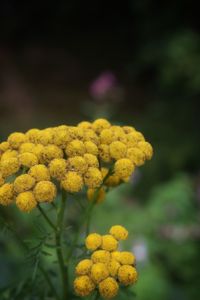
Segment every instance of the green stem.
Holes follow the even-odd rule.
[[[60,269],[61,278],[62,282],[62,299],[65,300],[67,299],[67,293],[68,295],[67,286],[67,282],[68,278],[67,273],[67,269],[65,265],[62,249],[61,241],[62,237],[63,224],[64,218],[64,214],[66,199],[65,191],[62,191],[62,196],[60,208],[59,207],[57,218],[57,230],[55,235],[56,243],[56,249],[58,261]]]
[[[50,226],[51,227],[52,227],[54,231],[57,231],[57,229],[55,225],[53,223],[48,217],[45,212],[40,205],[39,203],[38,206],[37,206],[39,210],[47,222]]]

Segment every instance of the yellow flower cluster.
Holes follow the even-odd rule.
[[[115,186],[124,181],[127,182],[136,167],[144,164],[145,160],[151,159],[153,151],[151,145],[145,141],[143,135],[132,127],[128,126],[113,126],[105,119],[98,119],[91,123],[84,121],[75,126],[71,126],[63,125],[40,130],[35,128],[29,130],[25,133],[17,132],[10,134],[7,140],[0,143],[0,204],[7,205],[16,201],[17,206],[23,211],[30,211],[36,206],[38,202],[52,202],[56,195],[56,187],[53,181],[57,180],[60,186],[68,192],[73,193],[80,192],[84,185],[88,188],[88,199],[92,200],[96,189],[100,187],[99,193],[97,196],[97,202],[103,201],[105,195],[105,191],[102,185],[109,186]],[[113,173],[107,178],[111,165],[113,168]]]
[[[136,283],[138,275],[135,266],[135,256],[131,252],[123,251],[117,251],[118,241],[127,239],[128,235],[128,231],[121,225],[116,225],[111,227],[108,234],[102,236],[96,233],[89,234],[85,241],[86,248],[92,252],[90,259],[84,259],[77,264],[76,269],[76,277],[74,281],[74,288],[76,294],[83,297],[87,296],[97,288],[100,294],[103,298],[108,299],[115,297],[117,295],[120,285],[124,285],[126,286]]]

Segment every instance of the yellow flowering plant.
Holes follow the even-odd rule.
[[[130,252],[118,251],[119,241],[127,239],[129,233],[122,225],[116,225],[111,227],[108,234],[102,235],[95,233],[90,233],[90,227],[92,212],[95,205],[103,202],[109,190],[124,183],[129,181],[136,167],[143,165],[145,161],[151,159],[153,152],[152,146],[145,139],[143,135],[131,126],[120,126],[112,125],[107,119],[98,119],[93,122],[84,121],[75,126],[64,125],[43,129],[31,129],[24,133],[16,132],[10,134],[7,140],[0,143],[0,204],[5,207],[14,204],[22,213],[30,213],[37,209],[47,223],[51,232],[51,246],[56,252],[56,261],[60,274],[55,280],[45,267],[43,260],[38,261],[38,270],[44,277],[46,281],[49,299],[62,300],[88,296],[94,294],[95,298],[100,297],[107,299],[115,297],[118,293],[120,286],[129,286],[137,281],[137,271],[135,267],[135,256]],[[74,290],[69,285],[69,276],[68,271],[69,263],[73,258],[74,253],[78,246],[79,237],[85,227],[86,234],[84,251],[86,257],[78,263],[75,269]],[[66,228],[75,222],[71,222],[66,217],[68,198],[74,198],[73,203],[69,202],[69,207],[78,203],[81,207],[81,215],[78,216],[80,222],[76,225],[74,237],[65,239]],[[79,200],[83,196],[89,200],[82,206]],[[49,206],[55,211],[54,215],[48,213]],[[28,245],[22,241],[25,251],[29,251]],[[61,290],[57,281],[61,280]],[[49,242],[47,237],[45,244]]]

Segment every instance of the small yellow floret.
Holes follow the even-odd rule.
[[[105,194],[105,190],[103,187],[98,190],[92,189],[88,189],[87,192],[87,197],[89,201],[95,201],[96,203],[100,203],[104,201],[106,193]]]
[[[58,146],[54,145],[47,145],[49,146],[45,146],[41,151],[40,155],[41,157],[40,156],[40,161],[45,164],[46,163],[48,164],[52,160],[56,158],[61,158],[63,157],[63,153],[62,148],[61,150]]]
[[[119,225],[114,225],[116,226],[112,226],[110,229],[109,233],[114,236],[117,240],[126,240],[128,236],[128,231],[123,226]]]
[[[24,166],[29,168],[37,164],[38,164],[38,159],[36,155],[32,153],[26,152],[23,153],[18,156],[20,164]]]
[[[67,172],[61,182],[61,186],[67,191],[72,193],[77,192],[78,192],[82,189],[83,185],[83,181],[82,177],[76,172],[71,171]]]
[[[61,158],[56,158],[58,159],[54,159],[50,162],[49,166],[49,170],[50,174],[52,177],[58,179],[56,180],[60,180],[65,176],[67,167],[67,162],[66,160]]]
[[[107,163],[111,161],[110,150],[109,145],[104,144],[100,144],[98,148],[99,148],[99,155],[100,159],[104,162],[108,162]]]
[[[110,277],[107,278],[99,283],[99,292],[102,297],[106,299],[110,299],[115,297],[117,295],[119,288],[119,286],[117,282],[114,278]]]
[[[89,153],[97,156],[98,154],[98,148],[95,143],[94,143],[90,141],[86,141],[85,143],[84,141],[85,149],[86,149],[86,153]]]
[[[118,245],[118,243],[116,239],[111,235],[107,234],[107,235],[102,236],[102,243],[101,247],[103,250],[110,251],[115,251],[117,249]]]
[[[36,144],[37,143],[39,142],[39,136],[40,130],[35,128],[28,130],[25,135],[26,135],[26,136],[28,140],[29,141]]]
[[[110,155],[113,159],[117,160],[125,157],[126,156],[127,148],[125,144],[119,141],[115,141],[110,144]]]
[[[111,260],[107,265],[110,275],[114,277],[117,276],[118,270],[120,266],[120,263],[117,261],[113,259],[111,259]]]
[[[35,145],[34,144],[30,142],[28,142],[21,144],[21,146],[19,148],[19,153],[29,152],[33,152],[32,151]]]
[[[3,178],[8,177],[14,174],[19,170],[20,166],[19,162],[17,158],[8,158],[10,159],[6,159],[2,161],[1,160],[0,166],[0,170],[2,174]]]
[[[110,127],[111,126],[109,122],[105,119],[102,118],[100,119],[95,120],[92,124],[92,128],[96,131],[95,132],[99,134],[103,129],[106,129]]]
[[[52,182],[48,181],[41,181],[37,183],[34,189],[34,195],[37,201],[40,202],[52,202],[56,195],[56,187]]]
[[[118,271],[118,278],[119,282],[125,285],[125,286],[133,284],[136,282],[138,277],[137,270],[133,267],[129,265],[124,265],[120,267]]]
[[[101,246],[102,240],[102,239],[101,235],[100,235],[96,233],[92,233],[88,235],[85,241],[86,248],[89,250],[93,251],[97,249]]]
[[[85,160],[87,163],[88,167],[92,167],[97,168],[99,167],[99,162],[96,156],[92,154],[86,153],[87,154],[83,154],[85,155],[83,156]]]
[[[75,293],[79,296],[80,296],[84,297],[89,295],[95,288],[95,286],[93,282],[90,278],[89,276],[85,275],[77,277],[74,281],[74,287]]]
[[[19,194],[16,199],[16,204],[19,209],[24,212],[29,212],[34,209],[37,205],[37,203],[34,196],[33,192],[27,191],[29,192],[24,192]]]
[[[105,144],[109,145],[110,144],[114,141],[114,137],[113,132],[111,129],[105,129],[101,131],[100,136],[100,140],[101,144]]]
[[[120,251],[113,251],[111,254],[111,259],[114,260],[118,261],[119,262],[120,261],[120,257],[121,253]]]
[[[86,121],[83,121],[79,123],[78,124],[77,126],[80,128],[85,129],[91,129],[92,125],[90,122]]]
[[[4,185],[0,187],[0,204],[4,206],[6,206],[10,204],[14,201],[14,193],[13,184],[11,183],[5,183]]]
[[[109,276],[109,272],[107,267],[106,264],[102,263],[96,263],[92,265],[91,270],[91,275],[90,275],[92,280],[97,284],[108,277]]]
[[[67,169],[71,171],[77,172],[82,175],[83,174],[87,171],[88,167],[88,165],[84,157],[80,156],[73,156],[75,157],[70,157],[67,161]]]
[[[52,144],[53,142],[54,137],[54,133],[53,129],[49,128],[43,130],[41,130],[38,135],[38,139],[39,143],[40,143],[45,146],[49,144]]]
[[[150,143],[143,141],[142,141],[138,143],[138,146],[140,150],[144,153],[146,159],[149,160],[152,158],[153,154],[153,149]]]
[[[24,143],[26,141],[26,137],[25,134],[24,134],[20,132],[15,132],[11,134],[10,134],[8,138],[8,141],[11,147],[11,148],[16,149],[18,149],[22,143]]]
[[[102,175],[99,169],[98,168],[90,167],[85,174],[84,177],[85,184],[90,188],[95,188],[99,187],[102,183],[103,180]]]
[[[92,260],[88,259],[85,259],[81,261],[77,264],[76,269],[76,275],[88,275],[90,272],[91,268],[93,264]]]
[[[94,131],[95,130],[89,129],[88,129],[84,130],[83,142],[84,141],[90,141],[96,144],[100,143],[99,142],[99,139],[97,135]]]
[[[135,148],[132,147],[127,150],[127,158],[131,160],[135,166],[139,166],[143,165],[145,161],[145,156],[141,149],[135,147]]]
[[[30,168],[29,173],[28,171],[29,175],[30,175],[37,181],[35,182],[44,181],[48,181],[50,180],[50,176],[48,168],[44,165],[43,164],[40,164],[36,165]]]
[[[54,144],[58,146],[63,149],[65,149],[65,148],[67,144],[70,140],[70,136],[68,131],[65,127],[65,129],[61,129],[57,128],[55,131],[54,140]]]
[[[3,153],[1,157],[1,161],[2,161],[12,158],[17,158],[18,156],[18,152],[15,150],[9,150],[11,149],[7,150]]]
[[[15,179],[14,184],[14,191],[17,193],[21,193],[29,190],[32,189],[35,184],[35,179],[31,176],[28,174],[23,174],[19,176]]]
[[[1,151],[4,152],[10,149],[10,145],[6,140],[5,142],[1,142],[0,145],[0,153]]]
[[[120,257],[119,262],[123,265],[133,265],[135,262],[135,255],[134,257],[133,253],[127,251],[123,251],[120,253]]]
[[[105,263],[105,264],[109,262],[111,257],[110,252],[105,250],[96,250],[98,251],[94,251],[91,257],[92,261],[95,263],[102,262],[100,263]]]
[[[120,176],[118,177],[122,179],[128,177],[132,174],[134,170],[134,166],[130,159],[128,159],[124,158],[124,159],[117,160],[114,167],[115,175]]]
[[[68,144],[66,147],[65,151],[67,156],[71,157],[74,156],[82,156],[85,152],[85,146],[83,142],[79,140],[74,140],[69,143]]]
[[[122,127],[124,131],[126,134],[136,131],[134,127],[130,126],[124,126]]]

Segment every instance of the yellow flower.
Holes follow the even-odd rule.
[[[129,265],[124,265],[120,267],[118,271],[118,278],[119,282],[125,285],[126,286],[132,284],[134,284],[137,280],[138,277],[137,270],[133,267]]]
[[[127,139],[126,134],[125,134],[123,129],[119,126],[111,126],[111,128],[110,128],[113,133],[113,138],[115,141],[119,141],[125,143],[126,145]]]
[[[132,148],[134,147],[127,149],[127,158],[131,160],[132,161],[134,165],[139,166],[143,165],[145,161],[145,156],[143,152],[138,148]]]
[[[127,139],[127,142],[133,143],[135,142],[137,143],[141,141],[144,141],[144,137],[141,132],[137,131],[132,131],[134,132],[131,132],[126,135]]]
[[[82,156],[85,152],[85,146],[83,142],[79,140],[74,140],[69,143],[68,144],[65,149],[66,155],[70,157],[75,156]]]
[[[97,249],[101,246],[102,240],[102,239],[101,235],[100,235],[96,233],[91,233],[93,234],[89,234],[86,239],[85,242],[86,247],[88,250],[92,250],[93,251]]]
[[[5,181],[1,173],[0,174],[0,186],[2,186],[3,185]]]
[[[142,141],[138,143],[138,146],[140,150],[144,153],[146,159],[149,160],[152,158],[153,154],[153,149],[150,143],[143,141]]]
[[[115,175],[120,176],[118,177],[122,179],[130,176],[134,170],[134,166],[130,159],[124,158],[123,159],[117,160],[115,163],[114,167]]]
[[[10,134],[8,138],[8,141],[11,147],[11,148],[16,149],[18,149],[22,143],[24,143],[26,141],[26,137],[25,134],[24,134],[20,132],[15,132],[11,134]]]
[[[89,153],[97,156],[98,154],[98,148],[95,143],[94,143],[90,141],[86,141],[85,143],[84,141],[85,149],[86,149],[86,153]]]
[[[105,129],[101,131],[100,136],[100,140],[101,144],[105,144],[109,145],[110,144],[114,141],[114,137],[113,132],[111,129]]]
[[[95,120],[92,124],[92,128],[96,131],[95,132],[99,134],[103,129],[106,129],[110,127],[111,126],[109,122],[105,119],[101,119],[103,118]]]
[[[13,184],[11,183],[5,183],[4,185],[0,187],[0,204],[4,206],[6,206],[10,204],[14,201],[14,195]]]
[[[93,264],[92,260],[88,259],[85,259],[81,261],[77,264],[76,269],[76,275],[88,275],[90,272],[91,268]]]
[[[84,297],[89,295],[95,288],[95,286],[93,282],[90,278],[89,276],[85,275],[77,277],[74,281],[74,287],[75,293],[79,296],[80,296]]]
[[[38,159],[36,155],[32,153],[26,152],[23,153],[18,156],[18,157],[20,164],[29,168],[37,164],[38,164]]]
[[[112,260],[116,260],[118,263],[120,260],[120,258],[121,252],[117,251],[113,251],[111,254],[111,258]]]
[[[19,176],[15,179],[14,184],[14,191],[17,193],[21,193],[29,190],[33,188],[35,184],[35,179],[31,176],[28,174],[23,174]]]
[[[85,174],[84,177],[85,184],[90,188],[95,188],[99,187],[102,183],[103,179],[102,180],[102,175],[99,169],[97,168],[90,167]]]
[[[67,168],[68,170],[76,172],[81,174],[81,175],[85,173],[87,171],[88,167],[88,165],[85,159],[81,156],[73,156],[75,157],[70,157],[67,161]]]
[[[36,165],[30,168],[29,172],[27,173],[30,175],[37,181],[35,182],[44,181],[48,181],[50,180],[50,176],[48,168],[44,165],[43,164],[39,164],[37,165]]]
[[[103,250],[110,251],[115,251],[117,249],[118,245],[118,243],[116,239],[111,235],[107,234],[107,235],[102,236],[102,243],[101,247]]]
[[[104,162],[108,162],[107,163],[111,161],[110,150],[109,146],[105,144],[100,144],[98,148],[99,148],[99,155],[100,159]]]
[[[117,276],[118,270],[120,266],[120,263],[117,261],[113,259],[113,260],[110,261],[107,265],[110,275],[113,277]]]
[[[40,143],[45,146],[49,145],[47,144],[52,144],[54,139],[54,133],[53,129],[49,128],[45,128],[47,129],[41,130],[38,134],[38,139],[39,143]]]
[[[104,201],[106,193],[105,192],[104,188],[103,187],[98,190],[92,189],[88,189],[87,192],[87,197],[89,201],[94,201],[94,199],[96,203],[100,203]]]
[[[18,156],[18,152],[15,150],[7,150],[2,154],[1,158],[1,162],[2,161],[12,158],[17,158]]]
[[[93,142],[93,143],[97,144],[99,143],[99,139],[95,132],[91,129],[86,129],[85,131],[84,129],[84,133],[83,140],[84,142],[89,141]]]
[[[105,264],[109,262],[111,257],[110,252],[105,250],[97,250],[95,251],[94,251],[91,257],[92,261],[95,263],[105,263]]]
[[[114,278],[110,277],[107,278],[99,283],[99,291],[101,296],[106,299],[110,299],[116,296],[118,292],[119,288],[119,286],[117,282]]]
[[[54,136],[54,144],[63,149],[65,149],[65,148],[67,144],[70,140],[70,137],[68,129],[62,129],[56,128]]]
[[[45,148],[46,147],[41,144],[36,144],[33,148],[31,152],[35,154],[38,158],[38,159],[41,163],[42,158],[42,154]]]
[[[68,129],[69,134],[70,138],[70,141],[75,140],[83,140],[84,132],[82,128],[74,126],[70,126]]]
[[[82,177],[76,172],[71,171],[67,172],[61,182],[61,186],[67,191],[72,193],[77,192],[78,192],[82,189],[83,185],[83,181]]]
[[[92,128],[92,124],[90,122],[86,121],[81,121],[83,122],[78,123],[78,125],[76,125],[80,128],[85,129],[91,129]]]
[[[35,143],[35,144],[39,142],[39,136],[40,130],[35,128],[28,130],[25,134],[29,142]]]
[[[122,251],[120,254],[120,257],[119,262],[123,265],[133,265],[135,262],[135,256],[130,252],[126,251]]]
[[[125,144],[119,141],[115,141],[110,144],[110,156],[116,160],[123,158],[126,156],[127,148]]]
[[[46,163],[48,164],[52,160],[56,158],[61,158],[63,157],[63,153],[62,148],[61,150],[58,146],[54,145],[47,145],[49,146],[45,146],[41,151],[40,156],[41,154],[40,161],[45,164]]]
[[[14,174],[19,170],[20,166],[19,162],[17,158],[11,158],[1,161],[0,166],[0,170],[2,174],[3,177],[8,177]]]
[[[16,204],[19,209],[24,212],[29,212],[34,209],[37,205],[37,203],[34,196],[33,192],[27,191],[28,192],[23,192],[18,195],[16,199]]]
[[[87,163],[88,167],[92,167],[97,168],[99,167],[99,163],[97,158],[96,156],[92,154],[86,153],[87,154],[83,154],[85,155],[83,156],[85,160]]]
[[[37,183],[34,189],[34,195],[37,201],[40,202],[52,202],[56,195],[56,187],[52,182],[48,181],[41,181]]]
[[[91,275],[90,275],[92,280],[94,281],[92,282],[98,283],[105,279],[109,276],[109,272],[107,266],[103,263],[96,263],[92,265],[91,270]]]
[[[60,180],[65,176],[67,167],[67,161],[65,159],[59,158],[61,159],[58,158],[54,159],[50,162],[49,166],[49,170],[50,174],[52,177],[58,179],[56,180]]]
[[[109,233],[114,236],[117,240],[126,240],[128,236],[128,231],[123,226],[119,225],[114,225],[116,226],[112,226],[110,229]]]
[[[1,151],[4,152],[10,149],[10,145],[6,140],[5,142],[1,142],[0,145],[0,153]]]
[[[22,144],[21,144],[19,148],[19,153],[29,152],[33,152],[31,151],[35,148],[33,147],[36,145],[30,142],[26,142]]]
[[[133,132],[135,132],[136,131],[134,127],[130,126],[124,126],[122,127],[123,129],[126,134]]]

